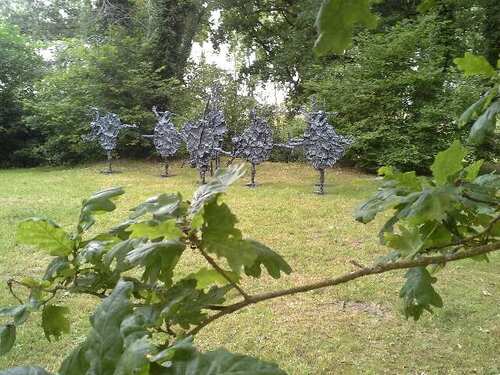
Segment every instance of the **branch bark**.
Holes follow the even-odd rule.
[[[441,264],[465,259],[494,252],[500,250],[500,241],[498,241],[487,245],[480,246],[467,250],[439,256],[427,256],[414,259],[382,264],[363,268],[357,271],[347,273],[340,276],[322,281],[288,289],[254,295],[249,295],[248,298],[240,302],[227,306],[221,311],[211,316],[199,325],[188,332],[188,335],[195,335],[205,327],[216,320],[251,305],[268,300],[296,294],[334,286],[352,281],[367,276],[384,273],[396,270],[407,269],[417,267],[423,267],[435,264]]]

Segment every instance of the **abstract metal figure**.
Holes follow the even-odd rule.
[[[208,122],[204,119],[188,122],[181,131],[189,154],[189,162],[192,168],[198,168],[202,185],[206,183],[206,173],[209,169],[214,147],[214,136],[212,128],[208,127]]]
[[[207,102],[207,104],[204,115],[204,119],[208,122],[208,126],[212,129],[214,140],[214,146],[212,150],[210,170],[212,177],[213,173],[212,161],[214,161],[216,170],[220,168],[220,151],[224,138],[224,137],[228,130],[226,125],[224,113],[220,108],[221,94],[222,87],[219,83],[215,83],[212,85],[211,96]]]
[[[255,178],[256,174],[256,166],[269,159],[273,146],[273,134],[272,130],[265,120],[257,116],[255,109],[252,109],[250,113],[250,119],[251,123],[249,127],[245,129],[241,136],[232,137],[232,141],[234,146],[234,151],[231,153],[232,159],[229,164],[236,158],[242,158],[252,164],[251,177],[251,182],[246,185],[254,189],[256,186]]]
[[[182,130],[181,134],[186,144],[189,155],[189,162],[191,166],[197,168],[200,174],[201,183],[206,184],[206,174],[209,170],[213,173],[212,161],[216,162],[216,168],[220,168],[220,151],[224,135],[227,131],[223,112],[219,108],[219,91],[218,86],[214,86],[211,97],[207,102],[204,114],[202,119],[186,123]]]
[[[313,111],[307,115],[307,119],[308,125],[302,138],[292,138],[287,144],[279,146],[290,148],[303,147],[306,158],[320,174],[319,181],[316,185],[318,188],[315,193],[324,195],[325,169],[333,167],[338,160],[342,158],[347,150],[353,142],[353,140],[336,133],[333,127],[329,124],[326,112],[317,109],[315,100],[313,103]]]
[[[172,120],[173,113],[167,111],[163,112],[159,112],[155,105],[152,110],[157,119],[157,123],[154,129],[154,135],[145,135],[144,138],[152,138],[155,147],[162,159],[164,164],[164,174],[160,175],[163,177],[169,177],[169,163],[168,158],[176,154],[182,143],[183,139],[181,135],[177,130]]]
[[[94,113],[95,119],[90,123],[91,131],[89,135],[81,137],[85,140],[90,141],[97,140],[102,148],[107,152],[108,169],[101,172],[104,173],[109,174],[113,173],[112,164],[112,152],[116,147],[120,130],[127,128],[138,128],[134,125],[122,124],[122,123],[118,115],[109,112],[102,116],[100,114],[98,109],[94,107],[92,110]]]

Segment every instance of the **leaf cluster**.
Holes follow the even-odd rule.
[[[392,250],[390,254],[379,260],[380,264],[405,259],[417,259],[425,255],[452,254],[463,248],[470,248],[498,241],[500,234],[499,197],[500,177],[495,174],[479,175],[482,160],[467,165],[464,161],[468,151],[456,140],[448,149],[439,153],[431,167],[433,173],[432,177],[419,177],[413,172],[402,173],[390,167],[381,168],[379,172],[384,178],[384,182],[375,196],[359,207],[355,215],[357,220],[364,223],[370,222],[380,213],[392,209],[392,213],[380,232],[380,240]],[[407,317],[419,318],[424,310],[431,310],[431,306],[442,307],[441,298],[432,285],[437,280],[430,274],[442,267],[435,267],[430,272],[424,267],[410,269],[406,276],[406,283],[401,290],[400,294],[404,302],[404,311]],[[479,260],[488,260],[486,255]]]
[[[250,374],[284,374],[277,366],[248,357],[236,355],[223,350],[202,354],[194,348],[190,332],[205,323],[212,311],[221,311],[234,292],[247,296],[240,286],[244,276],[261,277],[264,269],[274,279],[291,272],[290,266],[275,252],[259,242],[245,238],[236,226],[237,220],[227,205],[222,202],[222,194],[242,173],[242,166],[218,171],[214,180],[200,188],[190,201],[185,201],[180,194],[163,194],[152,198],[132,209],[128,219],[121,224],[97,234],[90,230],[96,222],[96,215],[114,211],[116,207],[115,200],[125,193],[120,187],[99,191],[84,201],[74,231],[68,231],[51,220],[43,218],[31,218],[20,223],[17,232],[17,243],[36,247],[53,257],[43,277],[38,279],[9,280],[9,287],[20,304],[0,309],[0,313],[8,322],[0,328],[0,354],[6,354],[15,344],[16,331],[34,312],[41,311],[41,325],[47,340],[57,339],[70,330],[69,309],[61,303],[60,293],[90,294],[104,299],[90,319],[92,326],[85,340],[63,362],[58,374],[95,373],[102,374],[113,373],[190,374],[201,373],[220,374],[235,370]],[[207,264],[186,276],[175,271],[180,258],[189,252],[199,256]],[[25,368],[8,371],[21,374],[35,373],[40,370]]]

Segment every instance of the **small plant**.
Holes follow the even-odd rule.
[[[83,202],[79,218],[74,231],[69,233],[52,221],[44,218],[32,218],[20,223],[17,238],[18,242],[38,247],[54,257],[41,279],[9,280],[8,285],[15,298],[19,301],[19,305],[0,309],[0,315],[12,320],[0,329],[0,353],[5,354],[14,346],[17,329],[36,311],[42,311],[41,325],[47,340],[57,339],[69,330],[68,308],[54,303],[60,292],[95,295],[103,299],[91,319],[92,327],[85,342],[80,345],[64,361],[58,373],[65,374],[185,373],[179,370],[186,367],[197,370],[188,373],[211,373],[207,369],[215,366],[219,369],[244,369],[250,373],[274,374],[283,373],[277,366],[221,350],[204,354],[198,353],[192,344],[192,336],[210,321],[209,311],[223,311],[228,294],[237,291],[245,301],[250,298],[238,284],[244,276],[261,277],[264,268],[274,279],[291,272],[291,268],[278,254],[259,242],[243,238],[242,234],[235,226],[237,219],[220,197],[228,186],[242,175],[242,167],[235,167],[225,172],[217,172],[214,180],[198,189],[191,202],[184,201],[180,194],[163,194],[148,200],[132,210],[130,216],[123,224],[97,235],[90,235],[89,230],[95,223],[95,214],[112,211],[116,208],[114,200],[125,192],[120,188],[113,188],[96,193]],[[205,266],[180,279],[174,277],[174,271],[181,257],[188,253],[196,253],[207,262]],[[45,371],[24,369],[17,373],[41,373]],[[226,266],[219,265],[220,260],[225,260]],[[25,289],[28,293],[20,293],[20,289]]]

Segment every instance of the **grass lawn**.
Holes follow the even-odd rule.
[[[443,297],[446,306],[416,322],[405,320],[399,311],[399,294],[403,271],[367,278],[334,288],[262,303],[220,320],[203,330],[197,338],[198,344],[207,349],[223,346],[230,350],[258,356],[278,363],[291,374],[500,374],[500,273],[498,269],[499,254],[494,254],[491,263],[473,263],[473,270],[468,270],[469,261],[455,263],[441,272],[437,287]],[[352,270],[351,259],[366,264],[387,251],[377,243],[377,233],[382,221],[365,226],[352,219],[353,209],[376,189],[375,178],[351,170],[335,169],[327,173],[327,196],[318,196],[311,193],[317,174],[305,165],[269,163],[258,168],[259,189],[251,190],[243,186],[245,181],[237,182],[225,199],[238,217],[243,233],[268,245],[286,258],[294,270],[292,274],[277,281],[267,278],[260,282],[249,280],[243,287],[255,292],[303,284]],[[82,166],[75,168],[44,168],[0,171],[0,276],[4,286],[0,290],[0,306],[14,303],[4,283],[10,277],[39,276],[45,268],[49,258],[39,251],[15,245],[16,222],[31,216],[48,216],[67,228],[74,225],[82,199],[97,190],[112,186],[123,186],[127,193],[119,202],[119,209],[112,214],[99,217],[99,226],[110,226],[124,218],[127,210],[151,196],[163,192],[180,191],[187,198],[197,187],[195,170],[172,166],[175,177],[161,180],[159,165],[139,162],[120,162],[115,166],[124,173],[109,175],[98,174],[103,165]],[[36,315],[19,330],[15,350],[0,359],[0,369],[11,366],[37,364],[54,371],[73,346],[85,337],[88,324],[87,314],[93,310],[97,300],[87,297],[60,296],[71,309],[72,323],[71,333],[58,342],[47,343]],[[180,267],[183,273],[198,260],[188,260]]]

